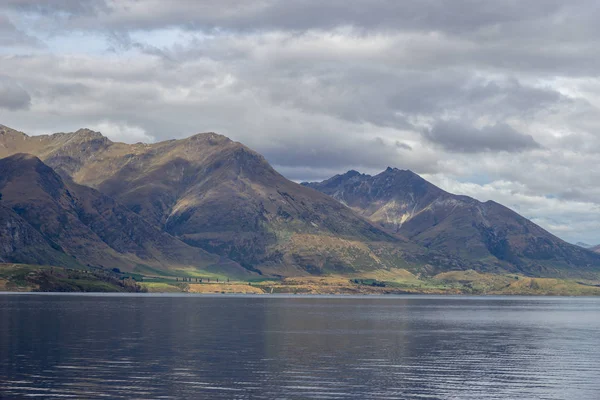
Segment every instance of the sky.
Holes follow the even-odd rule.
[[[295,181],[320,180],[351,169],[374,175],[388,166],[411,170],[450,192],[496,201],[510,207],[567,241],[600,244],[600,23],[600,3],[596,0],[450,0],[258,0],[46,0],[1,0],[0,5],[0,123],[32,135],[76,130],[83,127],[98,130],[116,142],[155,142],[210,131],[221,133],[262,153],[280,173]]]

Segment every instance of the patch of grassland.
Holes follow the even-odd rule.
[[[0,264],[0,279],[4,280],[3,290],[10,291],[32,291],[38,287],[27,280],[28,276],[33,273],[34,273],[42,268],[49,268],[51,267],[23,264]]]
[[[260,287],[246,283],[231,283],[197,284],[192,283],[188,285],[188,293],[228,293],[251,294],[262,294],[266,292]]]
[[[520,278],[516,275],[503,275],[479,273],[471,269],[466,271],[453,271],[441,273],[433,277],[430,281],[449,287],[460,289],[463,293],[472,294],[483,294],[500,292],[508,288],[511,284]]]
[[[511,283],[507,288],[498,292],[498,294],[540,295],[584,296],[591,296],[600,295],[600,287],[587,284],[573,280],[568,280],[545,278],[527,278],[523,277],[516,281]]]
[[[575,296],[600,295],[600,286],[595,286],[595,282],[583,282],[567,279],[541,278],[527,277],[511,274],[498,275],[492,274],[484,274],[473,271],[452,271],[436,275],[433,279],[441,282],[446,285],[460,288],[464,293],[485,294],[528,295],[552,295]]]
[[[179,293],[184,292],[185,286],[188,286],[184,284],[172,284],[164,282],[142,282],[140,285],[146,288],[149,293]]]
[[[158,269],[154,268],[151,267],[146,265],[138,264],[133,268],[133,272],[138,273],[142,275],[159,276],[164,276],[166,277],[171,276],[174,274],[172,272]]]
[[[171,276],[185,277],[192,278],[197,278],[210,279],[211,281],[215,281],[218,279],[221,281],[225,281],[229,278],[225,275],[221,274],[193,268],[187,268],[185,269],[176,269],[171,272]]]

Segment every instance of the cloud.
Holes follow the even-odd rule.
[[[146,133],[142,128],[134,126],[130,126],[122,124],[114,124],[106,121],[91,126],[92,130],[100,132],[105,136],[114,141],[131,143],[136,142],[140,142],[149,143],[154,142],[154,138]]]
[[[41,46],[41,42],[37,39],[18,29],[7,16],[0,13],[0,47],[14,47],[18,46],[33,47],[37,47]]]
[[[473,32],[487,27],[560,15],[568,15],[582,7],[594,4],[591,0],[570,2],[570,8],[563,2],[555,0],[541,2],[533,1],[523,4],[512,1],[505,1],[492,4],[462,0],[454,1],[451,8],[442,0],[427,1],[411,0],[392,2],[385,0],[331,0],[326,3],[315,0],[256,0],[252,1],[242,0],[204,1],[172,0],[167,3],[160,0],[59,0],[43,3],[33,0],[6,0],[3,6],[42,13],[66,13],[78,16],[93,14],[101,17],[99,22],[127,28],[140,29],[156,29],[176,25],[195,29],[217,27],[229,29],[250,30],[291,29],[295,30],[318,29],[330,29],[343,25],[350,25],[368,29],[396,28],[400,23],[408,30],[422,29],[456,33]]]
[[[38,14],[46,16],[66,15],[73,16],[79,16],[96,15],[100,11],[108,11],[108,2],[101,0],[55,0],[43,2],[36,0],[3,0],[2,7],[9,10],[14,10]]]
[[[0,108],[11,110],[28,109],[31,103],[31,98],[28,92],[24,89],[16,82],[11,77],[0,75]]]
[[[532,136],[521,133],[506,124],[499,123],[478,128],[461,123],[457,121],[438,121],[432,128],[424,131],[423,136],[428,140],[445,148],[450,151],[470,153],[485,151],[496,151],[517,152],[531,149],[540,148],[540,145],[534,140]]]
[[[0,102],[2,123],[32,134],[93,128],[120,142],[159,141],[206,131],[221,132],[264,154],[284,175],[295,180],[318,180],[351,169],[374,174],[388,166],[411,169],[467,194],[471,191],[508,205],[541,222],[544,226],[591,243],[600,243],[600,229],[580,222],[587,206],[592,220],[600,198],[600,88],[597,72],[600,68],[600,10],[594,0],[516,2],[511,0],[491,2],[466,0],[444,1],[331,0],[204,1],[64,0],[45,2],[30,0],[1,1],[0,47],[0,71],[8,76],[0,78]],[[571,223],[581,229],[580,234],[563,230]],[[546,205],[534,209],[536,200]],[[579,215],[566,211],[577,207]]]

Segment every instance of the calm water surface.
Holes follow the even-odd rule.
[[[0,398],[38,398],[241,399],[584,399],[600,400],[600,299],[584,298],[384,297],[286,297],[135,295],[17,295],[0,295]]]

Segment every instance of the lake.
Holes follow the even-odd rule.
[[[0,398],[39,398],[248,399],[600,399],[600,298],[473,297],[411,296],[368,297],[232,296],[55,294],[0,294]]]

